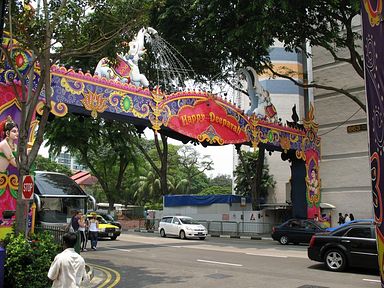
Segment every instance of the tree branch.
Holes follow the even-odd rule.
[[[276,76],[287,79],[291,81],[296,85],[305,89],[312,88],[316,88],[323,89],[325,90],[339,92],[337,93],[343,94],[349,98],[354,102],[365,112],[366,112],[366,105],[362,103],[360,99],[347,91],[343,89],[330,86],[313,83],[309,84],[302,83],[289,76],[275,71],[270,65],[266,64],[264,65],[271,71],[274,76]]]

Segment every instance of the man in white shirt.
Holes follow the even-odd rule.
[[[48,278],[52,280],[53,282],[52,288],[79,288],[82,282],[89,283],[89,278],[85,268],[85,262],[82,256],[75,252],[74,247],[76,243],[77,239],[76,233],[70,232],[63,235],[64,248],[65,250],[56,256],[50,267],[48,274]]]

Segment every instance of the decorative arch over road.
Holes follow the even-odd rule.
[[[183,91],[167,95],[158,88],[152,90],[135,86],[131,84],[110,80],[79,71],[53,65],[51,69],[51,85],[53,92],[51,105],[52,109],[51,113],[59,117],[71,113],[85,114],[94,117],[100,117],[128,121],[140,127],[149,127],[172,138],[180,140],[186,143],[190,141],[199,142],[204,146],[213,145],[243,144],[257,147],[262,145],[271,151],[282,151],[282,159],[289,159],[292,163],[292,176],[291,180],[293,209],[293,216],[304,218],[313,218],[316,214],[320,215],[320,178],[319,174],[320,140],[317,134],[318,126],[314,119],[314,111],[312,106],[302,129],[289,127],[285,125],[269,122],[254,115],[248,116],[239,108],[219,96],[205,92],[195,91]],[[0,73],[0,121],[9,114],[17,120],[19,116],[14,87],[15,72],[7,65]],[[28,51],[18,51],[20,69],[24,70],[29,64],[30,55]],[[36,113],[43,107],[45,99],[43,92]],[[36,66],[34,86],[39,76],[39,70]]]

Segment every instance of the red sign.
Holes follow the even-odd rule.
[[[209,142],[211,144],[217,144],[221,145],[229,143],[244,143],[247,139],[245,131],[240,126],[236,118],[232,115],[228,115],[222,103],[213,99],[207,99],[209,100],[199,101],[193,106],[186,106],[180,109],[179,113],[171,118],[167,126],[180,133],[199,140],[200,142],[205,141]]]
[[[34,187],[34,181],[32,176],[30,175],[25,175],[24,177],[23,175],[22,192],[22,199],[27,200],[31,200],[33,199]]]

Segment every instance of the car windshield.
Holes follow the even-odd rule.
[[[191,218],[179,218],[182,223],[185,224],[199,224],[197,221]]]
[[[113,223],[114,219],[112,216],[113,215],[108,214],[104,214],[106,215],[102,215],[103,218],[108,221],[112,221]]]

